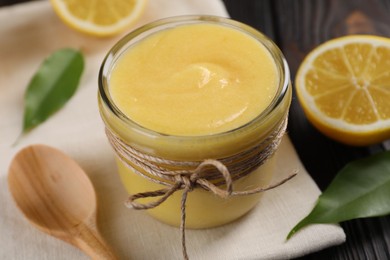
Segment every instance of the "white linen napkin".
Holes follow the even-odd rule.
[[[129,210],[123,205],[128,195],[119,180],[114,161],[114,155],[105,137],[103,124],[99,115],[97,103],[97,78],[99,67],[105,55],[118,38],[99,39],[83,35],[68,28],[55,15],[48,1],[38,1],[0,9],[0,204],[0,259],[88,259],[83,253],[69,245],[37,230],[25,219],[12,200],[7,184],[7,175],[9,164],[15,153],[29,144],[42,143],[61,149],[80,164],[92,180],[98,196],[98,224],[102,233],[121,259],[181,259],[180,231],[155,220],[142,211]],[[295,224],[310,211],[320,192],[316,185],[302,166],[288,137],[285,137],[280,149],[275,180],[280,180],[294,169],[299,169],[299,175],[284,185],[266,193],[257,207],[244,217],[233,223],[217,228],[205,230],[187,230],[187,247],[191,259],[285,259],[299,256],[345,242],[345,234],[338,225],[312,225],[293,236],[289,241],[285,241],[286,235]],[[52,117],[25,136],[16,146],[11,147],[21,131],[23,112],[23,97],[27,84],[45,57],[61,47],[73,47],[82,50],[86,58],[86,67],[78,91],[66,106]],[[154,0],[149,2],[146,12],[136,26],[164,17],[187,14],[208,14],[228,16],[221,0]]]

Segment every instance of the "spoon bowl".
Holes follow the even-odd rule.
[[[10,165],[8,176],[8,181],[9,189],[17,205],[29,221],[44,232],[61,239],[79,248],[94,259],[116,259],[111,249],[103,239],[97,228],[96,221],[96,194],[92,184],[82,168],[72,159],[57,149],[43,145],[33,145],[25,148],[16,154]]]

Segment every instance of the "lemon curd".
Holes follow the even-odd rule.
[[[134,121],[144,127],[164,134],[192,136],[215,134],[233,129],[245,124],[253,119],[269,105],[276,93],[278,80],[277,69],[270,54],[263,45],[244,33],[231,28],[218,25],[205,23],[187,25],[161,31],[143,40],[127,50],[117,62],[110,77],[110,92],[114,102],[122,112]]]
[[[291,98],[288,69],[282,54],[268,38],[250,27],[228,19],[206,16],[186,16],[167,19],[150,24],[131,33],[121,40],[110,52],[103,63],[99,78],[99,102],[101,114],[107,128],[118,136],[130,146],[144,153],[170,160],[183,161],[201,161],[207,159],[219,159],[239,153],[259,144],[279,127],[286,117]],[[225,224],[243,215],[255,206],[261,194],[222,199],[203,189],[197,188],[188,194],[186,226],[190,228],[205,228]],[[123,183],[130,194],[157,190],[165,187],[136,174],[118,159],[118,169]],[[267,185],[272,177],[274,156],[251,173],[233,182],[234,190],[244,190]],[[166,223],[177,226],[180,224],[181,212],[180,204],[182,192],[178,191],[157,207],[147,211],[154,217]],[[142,199],[143,204],[155,200],[155,198]]]

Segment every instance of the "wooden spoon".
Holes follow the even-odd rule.
[[[96,206],[97,208],[96,195],[93,186],[85,173],[77,163],[63,153],[56,149],[43,145],[33,145],[25,148],[16,155],[11,163],[8,178],[8,182],[9,188],[18,206],[30,222],[44,232],[61,239],[77,247],[94,259],[116,259],[115,255],[99,233],[96,224]]]

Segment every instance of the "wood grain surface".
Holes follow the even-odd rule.
[[[227,10],[232,18],[246,23],[258,29],[274,40],[285,55],[291,70],[291,76],[293,81],[298,67],[307,53],[319,44],[333,38],[350,34],[370,34],[390,37],[390,0],[258,0],[247,0],[243,1],[231,0],[224,0]],[[385,149],[389,145],[381,144],[369,147],[357,148],[340,144],[331,140],[324,136],[311,126],[304,115],[294,92],[294,97],[290,111],[289,134],[302,161],[308,171],[321,189],[325,189],[336,174],[347,162]],[[347,234],[347,242],[342,245],[334,247],[304,257],[301,259],[346,259],[350,260],[369,259],[390,259],[390,216],[377,218],[353,220],[341,224]]]

